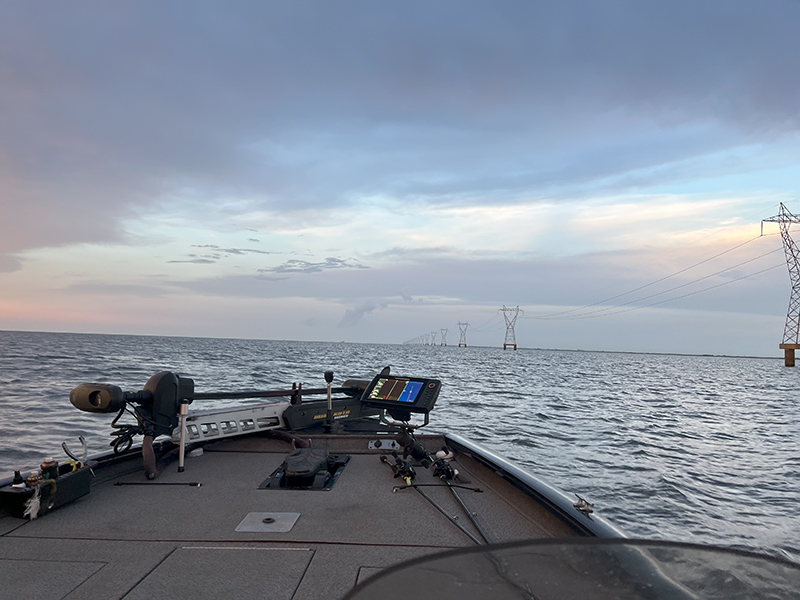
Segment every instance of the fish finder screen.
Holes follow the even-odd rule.
[[[386,409],[393,415],[398,414],[406,415],[411,412],[427,414],[433,407],[438,396],[441,385],[439,380],[434,379],[411,377],[401,377],[385,374],[379,374],[374,377],[364,391],[361,400],[364,405],[368,407]]]
[[[416,400],[424,383],[420,381],[404,380],[392,378],[385,378],[378,381],[369,396],[369,400],[384,400],[400,402],[414,403]]]

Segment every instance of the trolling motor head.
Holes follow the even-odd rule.
[[[117,386],[109,384],[95,383],[85,383],[73,389],[70,393],[70,402],[77,408],[84,411],[89,412],[107,413],[116,412],[124,408],[126,403],[123,391]]]

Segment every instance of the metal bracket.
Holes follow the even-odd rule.
[[[581,512],[586,515],[588,515],[593,512],[594,504],[589,502],[585,499],[576,493],[575,495],[579,500],[572,505]]]
[[[369,441],[368,445],[368,449],[373,450],[401,450],[402,446],[394,439],[380,439],[378,440],[373,440]]]
[[[412,431],[425,426],[429,424],[429,413],[424,413],[424,423],[413,425],[407,422],[400,422],[388,419],[386,415],[386,410],[382,410],[379,418],[380,422],[388,426],[398,428],[404,428]]]

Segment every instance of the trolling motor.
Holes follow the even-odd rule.
[[[293,384],[291,390],[204,392],[195,393],[194,380],[165,370],[150,378],[141,391],[124,393],[118,386],[104,383],[83,383],[70,392],[70,401],[77,409],[94,413],[118,413],[111,424],[114,439],[111,443],[116,454],[128,451],[136,435],[143,435],[142,451],[146,477],[152,480],[159,474],[152,441],[160,435],[173,436],[180,423],[179,465],[178,471],[182,473],[186,434],[189,430],[194,441],[201,441],[207,437],[241,435],[257,428],[262,431],[282,427],[290,431],[315,427],[324,424],[329,432],[337,422],[379,415],[379,408],[361,404],[361,397],[369,382],[356,380],[346,380],[342,387],[332,387],[333,371],[325,371],[326,388],[303,388],[301,384]],[[202,411],[189,416],[185,408],[195,400],[237,400],[251,398],[270,399],[277,402],[269,420],[248,415],[240,422],[240,409],[225,409]],[[120,420],[125,413],[133,415],[136,424],[120,424]],[[327,401],[305,401],[304,397],[327,394]],[[344,394],[334,399],[331,394]],[[209,427],[207,432],[201,431],[203,427]]]
[[[112,435],[115,439],[111,443],[116,454],[127,451],[131,446],[135,435],[143,435],[142,452],[147,479],[154,479],[158,474],[153,446],[154,439],[160,435],[170,435],[178,425],[181,406],[191,403],[194,398],[194,381],[190,378],[165,371],[156,374],[147,381],[143,389],[137,392],[123,392],[118,386],[110,384],[86,383],[79,385],[70,392],[70,402],[77,408],[86,412],[101,413],[119,412],[110,425],[114,428]],[[119,419],[127,412],[136,418],[136,424],[118,424]]]
[[[149,379],[141,391],[125,392],[116,385],[101,383],[83,383],[70,392],[70,402],[80,410],[96,413],[118,413],[111,423],[114,439],[111,443],[116,454],[129,450],[136,435],[143,435],[142,452],[146,477],[152,480],[159,474],[153,444],[155,438],[162,435],[174,436],[180,423],[179,472],[183,471],[184,448],[187,431],[194,441],[203,441],[206,437],[240,435],[255,429],[262,431],[281,427],[291,431],[322,426],[327,433],[339,428],[342,421],[378,416],[384,424],[410,431],[428,423],[428,414],[435,404],[441,385],[439,380],[391,376],[387,367],[371,381],[347,380],[342,387],[332,387],[333,371],[325,371],[326,387],[308,389],[296,384],[289,390],[196,393],[193,379],[166,371],[160,372]],[[240,419],[238,409],[223,409],[197,412],[188,417],[186,406],[196,400],[236,400],[249,398],[285,399],[276,403],[269,418],[259,416],[257,425],[253,416]],[[425,415],[425,423],[414,425],[409,423],[412,413]],[[136,424],[120,424],[120,420],[125,413],[133,415]],[[327,401],[305,401],[304,396],[327,395]],[[386,420],[385,413],[403,424]],[[332,394],[344,394],[334,399]]]

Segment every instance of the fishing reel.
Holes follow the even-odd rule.
[[[396,451],[393,450],[391,453],[394,458],[395,462],[394,464],[389,463],[387,455],[381,455],[380,460],[389,465],[394,473],[395,478],[401,477],[407,485],[411,485],[411,482],[416,478],[416,472],[413,467],[411,461],[399,457]]]
[[[411,428],[402,428],[396,437],[396,441],[403,447],[403,460],[408,459],[409,455],[414,460],[421,464],[426,469],[430,468],[434,476],[444,480],[456,479],[458,473],[452,466],[448,459],[453,455],[444,449],[435,455],[432,454],[418,442]],[[396,457],[399,464],[400,459]]]
[[[124,392],[116,385],[97,383],[85,383],[78,386],[70,392],[70,401],[73,406],[86,412],[99,413],[108,413],[119,412],[110,425],[114,430],[111,434],[115,439],[110,443],[116,454],[127,451],[131,446],[135,435],[144,435],[142,450],[148,478],[152,480],[157,474],[152,442],[158,435],[171,435],[179,423],[180,408],[182,404],[190,404],[194,398],[194,380],[164,370],[152,376],[146,383],[143,389],[137,392]],[[136,420],[136,424],[120,424],[119,421],[125,413],[131,414]]]

